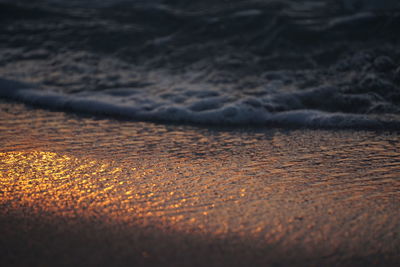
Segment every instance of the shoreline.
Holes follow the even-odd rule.
[[[367,126],[365,125],[351,125],[347,123],[344,125],[309,125],[301,123],[274,122],[270,122],[266,125],[258,124],[234,124],[228,123],[224,124],[212,123],[201,123],[186,121],[180,121],[157,119],[148,119],[132,118],[128,116],[112,114],[104,114],[87,111],[74,110],[67,108],[48,106],[11,97],[1,96],[0,99],[0,103],[10,103],[18,105],[23,105],[28,109],[37,109],[52,112],[65,113],[82,118],[89,118],[97,120],[111,120],[123,122],[148,123],[149,124],[162,125],[174,127],[185,127],[216,131],[239,131],[254,132],[277,131],[330,131],[367,131],[379,133],[383,133],[387,132],[392,133],[400,133],[400,126],[398,125],[396,120],[379,120],[377,116],[377,119],[374,124],[385,124],[385,126],[381,125],[379,126],[372,124]],[[331,116],[342,115],[341,113],[326,113]],[[364,117],[360,114],[352,114],[355,116]]]

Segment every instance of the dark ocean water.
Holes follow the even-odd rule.
[[[200,1],[160,0],[148,1],[120,0],[98,1],[90,0],[78,1],[54,0],[22,1],[0,0],[0,96],[44,107],[68,111],[121,117],[138,120],[215,125],[320,127],[325,128],[400,129],[400,50],[399,46],[400,16],[398,1],[387,0],[323,1],[276,1],[270,0],[248,1],[235,0],[227,1]]]

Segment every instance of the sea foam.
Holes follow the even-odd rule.
[[[31,85],[13,81],[0,79],[0,97],[12,99],[37,106],[58,110],[146,121],[182,123],[220,126],[266,126],[326,128],[394,129],[400,129],[400,121],[391,117],[380,116],[380,117],[363,114],[336,112],[328,112],[318,108],[310,109],[304,103],[304,99],[323,99],[327,93],[320,93],[325,89],[315,89],[300,93],[281,93],[256,97],[235,98],[210,90],[172,90],[168,93],[150,95],[144,90],[123,89],[72,93],[70,94],[45,90],[41,90]],[[332,92],[330,92],[326,101],[332,101]]]
[[[209,125],[284,127],[387,129],[400,129],[400,67],[399,30],[400,14],[397,1],[338,1],[332,0],[283,1],[273,0],[191,1],[87,0],[81,1],[49,0],[27,1],[0,0],[1,30],[0,71],[0,96],[45,108],[138,120]]]

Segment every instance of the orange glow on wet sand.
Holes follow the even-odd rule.
[[[114,259],[108,263],[139,263],[144,266],[161,264],[219,266],[221,262],[241,266],[245,263],[262,264],[285,263],[285,265],[335,263],[361,264],[371,256],[378,263],[390,264],[398,260],[400,219],[400,143],[397,133],[385,133],[338,131],[269,131],[209,130],[183,126],[171,126],[76,117],[54,112],[35,110],[28,117],[24,106],[3,103],[0,122],[3,137],[0,152],[0,199],[3,233],[6,238],[34,242],[36,247],[49,250],[54,257],[49,263],[59,264],[58,250],[71,257],[61,262],[79,263],[82,251],[101,252],[102,256],[89,257],[89,265],[101,263],[107,255]],[[76,239],[94,243],[87,248],[71,241]],[[15,258],[19,255],[16,246],[9,245]],[[79,231],[78,237],[69,238],[70,231]],[[71,247],[77,247],[77,252],[71,253]],[[55,238],[61,241],[52,247]],[[20,233],[28,233],[23,238]]]

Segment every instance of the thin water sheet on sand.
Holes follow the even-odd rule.
[[[358,131],[274,130],[235,130],[213,129],[92,118],[34,109],[18,104],[2,102],[0,106],[0,226],[1,266],[216,266],[396,266],[400,259],[400,143],[398,133]]]

